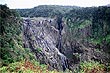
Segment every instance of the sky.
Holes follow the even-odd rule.
[[[72,6],[76,6],[87,7],[96,6],[100,6],[110,4],[110,0],[0,0],[0,4],[8,4],[6,5],[12,9],[18,8],[22,9],[23,8],[32,8],[39,5],[64,5],[69,6],[67,5]]]

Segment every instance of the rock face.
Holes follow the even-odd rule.
[[[87,41],[83,41],[83,39],[90,35],[91,26],[88,26],[84,28],[73,30],[73,31],[69,33],[67,30],[68,30],[67,24],[62,21],[62,19],[59,20],[61,20],[59,24],[56,19],[48,18],[23,18],[23,23],[24,43],[24,47],[29,48],[33,51],[36,56],[36,58],[40,63],[44,63],[48,65],[49,67],[49,69],[66,70],[64,69],[68,68],[72,70],[73,70],[78,67],[81,61],[88,61],[92,60],[99,61],[102,63],[106,63],[110,62],[110,55],[102,50],[97,50],[95,46],[96,45],[94,45]],[[73,39],[76,37],[72,37],[72,39],[70,39],[71,35],[75,35],[78,34],[83,34],[78,36],[81,39]]]
[[[59,33],[58,29],[57,29],[54,27],[56,24],[54,20],[55,19],[48,19],[42,18],[30,19],[26,18],[23,23],[24,23],[23,27],[24,31],[24,47],[29,48],[35,53],[36,57],[37,60],[41,62],[39,63],[44,63],[48,65],[50,69],[65,70],[67,68],[68,68],[67,60],[66,56],[61,53],[58,49],[59,48],[56,48]]]
[[[63,46],[62,50],[63,54],[67,57],[68,61],[69,69],[73,70],[78,67],[79,63],[80,65],[80,62],[86,61],[90,61],[92,60],[97,61],[101,63],[105,64],[110,62],[110,54],[106,52],[107,50],[108,47],[109,49],[109,45],[107,43],[102,45],[101,47],[99,44],[99,46],[90,42],[88,38],[89,37],[92,35],[91,32],[92,34],[91,29],[92,29],[91,26],[92,23],[89,22],[89,23],[84,20],[83,21],[85,22],[86,26],[82,28],[83,27],[75,27],[76,23],[75,25],[75,22],[80,22],[83,20],[77,20],[79,21],[75,21],[71,22],[73,23],[73,26],[71,26],[76,28],[71,29],[71,31],[69,30],[70,28],[69,29],[66,23],[64,27],[63,26],[63,31],[65,31],[65,34],[62,35],[62,42]],[[79,25],[81,24],[76,24]],[[105,48],[102,48],[103,47]],[[99,49],[100,48],[102,49]]]

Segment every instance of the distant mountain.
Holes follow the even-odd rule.
[[[64,14],[68,12],[73,9],[78,9],[81,7],[75,6],[67,6],[53,5],[42,5],[29,9],[16,9],[20,14],[22,17],[47,17],[54,16],[60,14]]]
[[[110,7],[110,4],[105,5],[108,7]]]

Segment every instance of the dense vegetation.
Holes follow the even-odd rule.
[[[0,57],[1,60],[0,61],[3,61],[3,65],[4,63],[6,65],[15,61],[15,57],[17,59],[16,56],[17,58],[17,55],[22,47],[22,41],[20,36],[21,32],[21,27],[20,20],[18,15],[15,11],[11,10],[6,6],[4,5],[0,5],[0,9],[1,7],[0,12],[1,13],[0,16],[1,14],[0,21],[0,25],[1,23],[0,28],[1,28],[0,35],[0,40],[1,44],[0,53],[1,59]],[[17,51],[15,51],[16,48]]]
[[[63,16],[67,21],[68,26],[72,29],[73,29],[72,32],[74,29],[75,28],[83,28],[87,26],[88,26],[88,23],[91,27],[92,28],[91,32],[92,30],[91,34],[92,32],[91,36],[90,36],[87,38],[91,37],[93,39],[102,41],[101,39],[102,39],[106,38],[104,39],[108,41],[106,42],[109,42],[109,38],[108,38],[110,35],[109,36],[110,32],[110,28],[109,30],[110,26],[109,24],[110,22],[110,7],[105,6],[95,7],[91,7],[83,8],[75,6],[59,6],[55,5],[57,6],[53,5],[48,6],[46,5],[40,5],[42,6],[38,6],[31,9],[17,9],[17,10],[23,18],[24,17],[53,17],[57,16],[60,17],[61,20]],[[99,39],[97,38],[100,37]]]
[[[99,46],[95,48],[101,49],[104,48],[100,46],[106,46],[108,52],[110,53],[110,7],[109,7],[104,6],[95,8],[97,7],[82,8],[73,6],[46,6],[46,5],[35,7],[31,9],[17,9],[18,13],[14,10],[9,9],[6,5],[0,5],[0,46],[0,68],[1,66],[0,71],[2,73],[9,72],[34,73],[38,72],[39,70],[39,73],[59,73],[58,71],[54,70],[55,71],[50,71],[48,70],[48,66],[39,64],[40,63],[35,61],[35,56],[31,51],[29,48],[24,48],[23,46],[23,42],[22,35],[23,37],[22,30],[22,21],[21,17],[53,17],[57,16],[58,17],[57,22],[59,25],[61,22],[63,17],[68,27],[67,32],[69,33],[67,34],[66,34],[69,41],[72,42],[74,39],[79,40],[86,40],[94,44]],[[104,73],[107,69],[108,71],[110,70],[110,66],[106,67],[104,64],[100,64],[99,62],[90,61],[92,62],[84,62],[80,63],[80,70],[74,70],[75,73],[98,73]],[[79,32],[77,33],[76,31],[81,31],[86,28],[91,28],[91,31],[87,32],[87,36],[85,37],[83,37],[83,33]],[[71,73],[71,71],[67,70],[67,73]],[[74,33],[75,30],[76,33]]]
[[[1,14],[0,19],[0,30],[1,28],[0,33],[0,73],[13,73],[11,72],[16,73],[63,73],[62,71],[58,72],[57,70],[49,71],[48,66],[43,64],[41,64],[35,60],[35,56],[31,51],[29,48],[24,48],[23,46],[23,42],[22,35],[23,37],[22,28],[22,20],[17,12],[14,10],[9,9],[6,5],[0,5],[0,16]],[[70,73],[70,71],[68,70],[66,71]]]
[[[53,17],[57,15],[62,14],[62,15],[66,13],[72,9],[74,8],[75,9],[80,8],[75,6],[74,7],[70,6],[65,6],[51,5],[49,6],[45,5],[41,5],[36,7],[35,7],[31,9],[17,9],[17,10],[20,14],[22,17]]]
[[[109,51],[110,45],[109,46],[110,40],[110,28],[109,30],[110,26],[110,7],[104,6],[100,6],[102,7],[96,7],[98,8],[94,7],[84,8],[75,10],[75,9],[69,11],[71,12],[67,13],[66,18],[67,23],[69,28],[68,32],[73,33],[70,37],[70,40],[73,39],[73,36],[76,40],[76,38],[79,39],[85,40],[92,43],[93,44],[98,45],[97,48],[101,49],[105,49],[101,47],[107,46],[106,47],[107,51],[108,52],[110,53],[110,49]],[[79,33],[74,33],[74,31],[79,31],[84,32],[86,33],[82,33],[78,32]],[[87,30],[86,32],[82,29],[86,29]]]
[[[92,33],[93,33],[93,38],[97,39],[97,38],[102,41],[103,40],[107,41],[108,43],[110,43],[110,38],[109,37],[110,36],[110,29],[109,28],[110,28],[110,7],[100,7],[96,9],[96,11],[94,11],[94,13],[93,13],[93,21],[92,22],[93,24],[92,24],[92,30],[93,32]],[[103,39],[101,40],[101,39]]]
[[[41,73],[42,71],[45,72],[49,72],[46,66],[44,65],[40,65],[39,62],[34,61],[35,58],[31,51],[27,48],[23,48],[22,33],[21,34],[22,30],[22,26],[21,22],[22,22],[19,15],[16,11],[10,9],[5,5],[0,5],[0,30],[1,28],[0,33],[0,44],[1,42],[0,47],[0,73],[5,73],[9,72],[8,73],[12,72],[23,73],[28,73],[26,72],[30,73],[30,72],[32,73],[37,72]],[[31,64],[30,60],[33,60]]]
[[[62,72],[63,71],[59,72],[56,70],[50,71],[48,70],[48,66],[47,66],[43,64],[42,65],[38,62],[34,60],[30,61],[26,60],[28,61],[21,61],[12,63],[7,66],[5,66],[1,68],[0,67],[0,72],[3,73],[8,73],[6,72],[11,73],[13,72],[14,73],[64,73]],[[70,73],[69,69],[68,72]]]

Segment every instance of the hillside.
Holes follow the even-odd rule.
[[[42,5],[35,7],[31,9],[17,9],[17,10],[20,14],[22,17],[54,17],[56,15],[60,14],[64,14],[68,12],[69,11],[74,8],[75,9],[79,8],[81,7],[73,6],[75,7],[69,6],[63,6],[53,5],[47,6],[49,5]]]
[[[19,73],[20,72],[25,73],[29,72],[30,73],[66,73],[105,73],[110,72],[110,20],[110,8],[106,6],[94,7],[88,7],[66,6],[61,6],[49,5],[51,6],[44,5],[38,6],[31,9],[20,9],[12,10],[7,7],[8,6],[2,5],[1,4],[1,9],[0,11],[1,15],[0,20],[1,26],[0,43],[1,41],[0,54],[1,58],[0,59],[0,71],[1,73],[8,72],[15,72]]]

